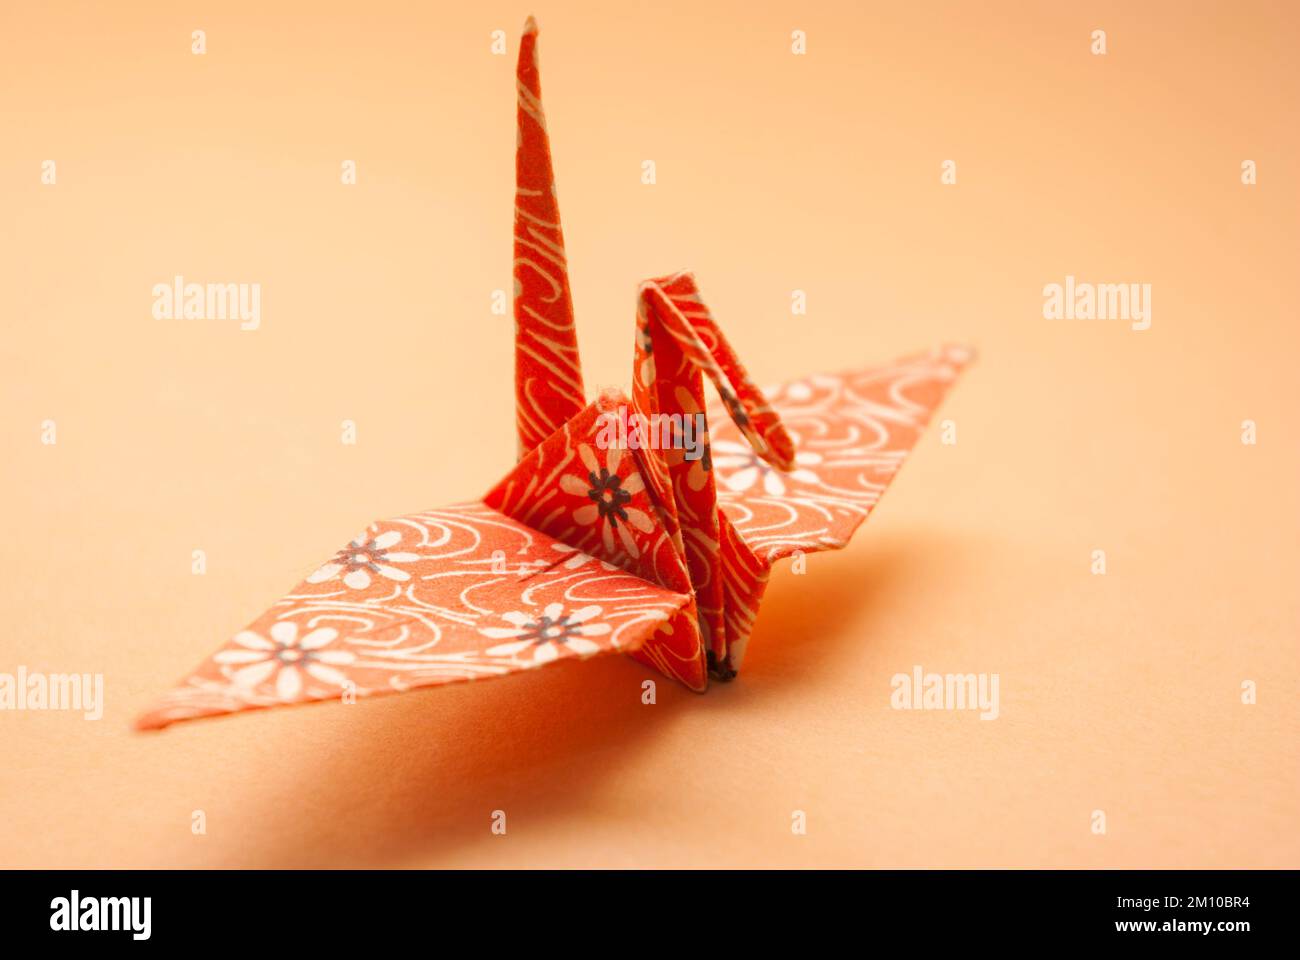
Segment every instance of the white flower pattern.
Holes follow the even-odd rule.
[[[274,677],[273,689],[279,698],[286,701],[297,699],[304,688],[303,672],[319,682],[341,688],[347,681],[346,675],[335,667],[352,663],[356,657],[352,652],[340,649],[324,649],[337,639],[338,631],[332,628],[318,628],[298,637],[298,624],[285,620],[271,625],[269,640],[258,633],[248,630],[239,633],[233,639],[237,646],[217,653],[213,658],[218,664],[239,666],[230,672],[230,679],[236,687],[247,689],[258,687]]]
[[[796,469],[784,474],[763,460],[749,445],[731,440],[719,439],[713,442],[713,464],[729,489],[738,493],[748,491],[761,479],[765,493],[774,497],[786,496],[786,478],[808,484],[818,484],[819,480],[818,474],[809,468],[822,463],[822,456],[814,451],[802,450],[795,454]]]
[[[630,455],[624,470],[620,472],[624,452],[616,446],[604,451],[606,462],[603,466],[591,445],[584,443],[578,446],[579,458],[588,475],[565,474],[559,478],[559,486],[567,494],[590,501],[572,512],[573,521],[582,526],[599,526],[606,554],[615,553],[616,536],[626,554],[633,558],[639,557],[639,550],[628,525],[646,534],[654,531],[654,523],[644,511],[629,505],[635,496],[645,489],[643,480]]]
[[[389,530],[372,538],[363,533],[338,552],[334,559],[322,566],[307,578],[307,582],[315,584],[332,580],[342,572],[344,585],[355,590],[365,590],[371,585],[373,573],[397,582],[408,581],[410,574],[391,564],[416,562],[419,558],[417,554],[406,552],[391,552],[390,548],[396,546],[401,538],[401,532],[394,530]]]
[[[490,656],[516,656],[526,654],[524,658],[540,664],[557,659],[565,649],[581,656],[588,656],[599,651],[600,646],[586,638],[608,634],[612,627],[607,623],[592,623],[588,622],[602,613],[598,605],[589,605],[570,612],[566,615],[562,603],[554,602],[546,606],[540,616],[513,611],[501,615],[510,627],[482,627],[479,632],[491,639],[508,639],[512,641],[488,648],[485,653]]]

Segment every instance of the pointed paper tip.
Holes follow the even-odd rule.
[[[538,33],[538,26],[535,19],[531,14],[527,18],[523,31],[524,35],[534,34]]]
[[[947,344],[942,348],[945,359],[957,366],[962,367],[972,364],[979,357],[975,347],[965,344]]]

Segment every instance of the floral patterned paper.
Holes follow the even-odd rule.
[[[403,580],[372,576],[366,583],[321,573],[338,564],[333,559],[238,634],[136,722],[140,729],[158,728],[179,720],[285,704],[357,697],[501,675],[563,660],[637,649],[691,599],[601,561],[476,502],[373,524],[340,551],[349,554],[358,542],[381,541],[412,555],[403,565]]]
[[[631,398],[615,390],[585,402],[536,58],[536,26],[529,18],[518,65],[518,139],[515,241],[516,399],[520,461],[481,501],[377,522],[343,544],[290,593],[236,635],[136,722],[147,730],[177,721],[271,706],[357,697],[505,674],[620,650],[698,692],[739,670],[774,562],[795,553],[841,548],[874,506],[970,354],[951,346],[875,369],[806,378],[763,391],[752,382],[708,310],[691,273],[680,273],[645,282],[638,290]],[[706,410],[705,378],[716,388],[720,402],[708,412],[702,456],[689,460],[678,447],[625,449],[602,441],[601,420],[630,409],[641,415],[695,416]]]

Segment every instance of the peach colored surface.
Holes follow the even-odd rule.
[[[759,383],[880,361],[946,341],[973,342],[981,354],[937,415],[956,424],[955,446],[929,430],[877,511],[846,552],[811,556],[807,576],[776,571],[740,677],[699,697],[660,679],[656,705],[641,704],[646,668],[620,657],[372,701],[258,713],[141,736],[129,718],[370,520],[480,497],[514,455],[510,317],[491,313],[492,290],[509,290],[514,128],[513,54],[528,6],[315,5],[5,4],[0,15],[0,285],[7,300],[0,349],[0,494],[6,507],[0,562],[0,671],[103,672],[108,705],[100,722],[61,712],[0,712],[0,866],[1300,866],[1300,663],[1300,355],[1294,275],[1300,227],[1298,23],[1292,4],[960,4],[540,3],[543,73],[588,391],[627,383],[635,283],[682,267],[696,270],[714,313]],[[889,678],[913,668],[1000,674],[1001,716],[891,710]],[[195,281],[261,283],[262,324],[153,319],[151,287],[178,274]],[[1043,288],[1066,278],[1152,284],[1152,323],[1042,319]],[[1091,30],[1107,30],[1108,55],[1089,53]],[[808,315],[790,315],[794,289],[807,291]],[[1107,551],[1107,575],[1089,573],[1094,549]],[[1240,183],[1244,159],[1257,161],[1258,185]],[[357,423],[357,445],[339,443],[343,419]],[[492,811],[507,811],[508,834],[490,833]],[[794,29],[807,31],[807,55],[790,54]],[[207,551],[207,575],[190,574],[194,549]],[[192,30],[207,31],[207,54],[190,53]],[[1258,423],[1258,444],[1240,443],[1244,419]],[[939,183],[945,159],[957,162],[957,185]],[[57,445],[40,443],[44,420],[57,421]],[[346,159],[357,161],[357,185],[339,183]],[[793,810],[807,813],[807,836],[791,834]],[[657,184],[641,184],[642,161],[656,161]],[[207,835],[191,834],[192,811],[206,812]],[[1258,704],[1240,703],[1244,680],[1257,683]]]

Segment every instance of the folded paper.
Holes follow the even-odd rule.
[[[160,728],[176,721],[280,705],[359,697],[504,674],[617,651],[627,654],[698,692],[740,669],[772,565],[786,556],[843,547],[874,506],[970,354],[948,346],[886,365],[842,374],[811,376],[764,391],[754,384],[708,310],[691,273],[648,280],[638,288],[631,396],[609,389],[586,401],[536,57],[537,29],[530,17],[522,38],[517,73],[518,124],[514,247],[515,381],[519,461],[480,501],[373,523],[349,541],[136,721],[140,729]],[[704,390],[707,379],[719,398],[710,406]]]

